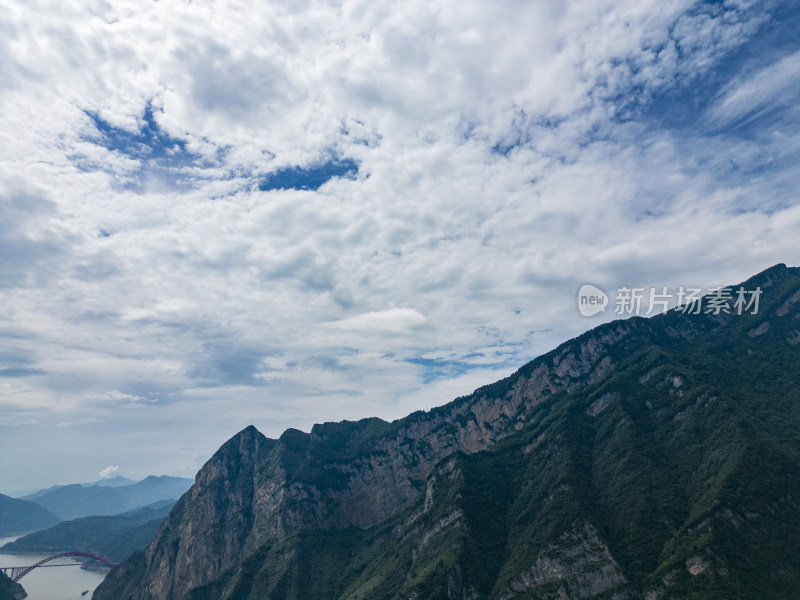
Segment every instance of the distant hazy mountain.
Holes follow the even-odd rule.
[[[31,501],[35,499],[51,492],[58,489],[65,487],[64,485],[54,485],[47,488],[19,496],[19,499]]]
[[[139,483],[136,481],[121,476],[117,476],[112,478],[97,480],[99,481],[77,484],[83,487],[90,487],[94,486],[105,487],[119,487]],[[66,487],[66,485],[54,485],[45,489],[39,490],[19,497],[25,500],[33,500],[56,490]]]
[[[60,523],[48,529],[32,533],[2,547],[0,551],[15,553],[54,553],[73,551],[94,553],[117,563],[134,551],[144,549],[152,540],[159,526],[169,512],[175,501],[169,500],[118,515],[85,517]]]
[[[81,484],[74,484],[56,488],[39,495],[34,495],[26,497],[65,520],[91,516],[115,515],[152,504],[158,501],[179,498],[193,483],[192,479],[164,476],[151,476],[137,483],[112,487],[104,485],[91,485],[87,487]]]
[[[116,476],[111,478],[103,479],[90,483],[81,484],[85,487],[97,486],[104,487],[118,487],[136,484],[138,482],[122,476]]]
[[[652,318],[632,318],[601,325],[534,360],[509,377],[442,406],[388,423],[378,419],[315,425],[309,433],[289,429],[275,441],[250,426],[229,440],[201,469],[191,490],[177,502],[146,551],[134,553],[110,572],[94,593],[93,600],[675,600],[798,600],[800,590],[800,269],[777,265],[741,285],[744,290],[762,290],[759,312],[736,315],[737,286],[719,314],[677,310]]]
[[[29,532],[50,527],[62,520],[48,510],[33,502],[13,498],[0,494],[0,536],[6,536]]]

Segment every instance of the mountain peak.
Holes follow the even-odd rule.
[[[250,451],[258,445],[268,440],[255,426],[249,425],[234,435],[226,441],[212,457],[209,462],[234,452],[242,453]]]
[[[779,263],[762,271],[751,277],[741,285],[745,286],[768,288],[775,283],[782,281],[794,276],[800,275],[800,267],[789,267],[784,263]]]
[[[251,424],[246,427],[237,434],[238,435],[261,435],[261,433],[255,426]]]
[[[240,468],[245,464],[251,465],[255,463],[267,448],[275,444],[275,441],[266,437],[251,424],[228,439],[197,473],[196,481],[207,480],[218,476],[222,473],[230,473],[234,470]]]

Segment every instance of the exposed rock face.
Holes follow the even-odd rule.
[[[587,414],[593,417],[597,416],[611,404],[615,397],[614,392],[610,392],[605,394],[595,401],[592,404],[586,411],[586,415]]]
[[[727,366],[714,353],[740,348],[734,359],[738,376],[754,377],[775,360],[760,361],[760,349],[774,343],[788,370],[800,368],[792,335],[798,328],[799,272],[779,265],[752,281],[776,292],[763,297],[764,314],[719,319],[714,315],[669,314],[652,320],[636,319],[604,325],[531,362],[512,376],[444,406],[388,424],[377,419],[314,426],[309,434],[290,429],[277,440],[269,440],[251,426],[230,439],[198,473],[194,486],[178,502],[144,555],[135,555],[112,572],[94,596],[99,600],[172,600],[208,598],[299,598],[316,594],[313,556],[324,562],[346,551],[349,558],[326,574],[325,596],[353,600],[443,597],[466,599],[638,597],[678,590],[687,580],[702,581],[731,570],[727,564],[711,564],[684,539],[712,540],[755,525],[734,526],[730,520],[711,519],[720,500],[734,495],[733,472],[744,477],[777,469],[753,463],[760,455],[716,448],[739,447],[725,419],[743,419],[728,399],[740,389],[729,377],[707,378]],[[772,499],[774,514],[794,515],[793,504]],[[701,533],[695,513],[705,515],[715,529]],[[786,383],[779,373],[771,383],[796,391],[800,382]],[[310,582],[292,573],[309,571]],[[782,321],[765,325],[779,311]],[[692,371],[703,360],[703,371]]]
[[[228,441],[198,473],[195,484],[179,502],[159,532],[156,542],[147,549],[147,594],[159,600],[182,597],[186,592],[219,576],[267,540],[281,539],[298,530],[358,527],[367,528],[380,523],[420,500],[419,482],[424,481],[439,461],[457,452],[476,453],[525,426],[528,411],[555,393],[566,391],[600,377],[610,366],[605,351],[628,333],[623,324],[597,335],[591,336],[575,348],[568,347],[555,354],[550,361],[539,364],[529,375],[519,375],[506,393],[498,397],[479,392],[470,397],[400,423],[392,434],[375,438],[356,460],[342,464],[333,463],[324,467],[345,476],[347,484],[341,489],[319,487],[307,482],[291,482],[281,461],[284,445],[301,445],[303,451],[325,441],[324,427],[315,426],[309,435],[293,432],[277,441],[267,439],[251,425]]]
[[[259,513],[255,491],[256,481],[261,479],[264,461],[275,444],[251,426],[230,439],[199,472],[194,485],[180,500],[159,530],[156,540],[147,550],[148,578],[143,597],[165,598],[182,596],[192,588],[237,562],[245,555],[255,549],[258,542],[254,527],[256,514]]]
[[[511,582],[510,589],[501,596],[501,600],[509,600],[519,594],[532,590],[536,593],[542,588],[554,583],[558,585],[557,598],[572,599],[589,598],[621,588],[627,581],[619,566],[613,558],[608,548],[601,540],[596,529],[590,523],[583,523],[564,533],[557,542],[544,549],[531,567]],[[628,597],[624,590],[620,593],[619,598]]]

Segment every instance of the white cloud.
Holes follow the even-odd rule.
[[[120,471],[120,467],[118,466],[109,465],[104,469],[97,474],[102,479],[107,479],[112,478],[119,475]]]
[[[349,0],[341,3],[266,3],[15,2],[0,19],[0,253],[0,337],[12,341],[0,383],[0,449],[51,433],[53,444],[92,437],[115,463],[134,455],[183,468],[250,421],[275,436],[283,427],[376,414],[389,418],[443,401],[495,379],[588,326],[574,310],[574,289],[585,280],[604,286],[733,282],[778,261],[800,263],[796,244],[798,127],[792,124],[796,56],[733,59],[770,23],[764,8],[684,2],[368,2]],[[283,167],[313,167],[335,156],[359,162],[358,176],[331,180],[316,190],[258,190],[264,176]],[[725,129],[727,124],[762,111],[778,115],[753,137]],[[13,464],[3,465],[15,478],[27,476]],[[678,127],[661,116],[679,110]],[[173,459],[164,439],[180,449]]]
[[[424,315],[413,309],[403,308],[396,308],[382,311],[373,311],[331,323],[327,326],[337,329],[361,331],[394,332],[399,333],[405,332],[410,329],[424,324],[426,320]]]
[[[795,106],[798,95],[797,91],[800,86],[800,50],[760,69],[756,72],[736,79],[726,86],[717,102],[710,108],[709,117],[717,126],[732,125],[742,126],[744,120],[754,120],[768,111],[773,111],[786,105]]]

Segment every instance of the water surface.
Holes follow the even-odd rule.
[[[24,588],[28,595],[27,600],[71,600],[90,599],[93,591],[100,583],[104,579],[107,569],[98,572],[82,570],[79,566],[63,566],[37,568],[23,577],[19,582]],[[9,554],[0,550],[0,566],[4,567],[32,565],[53,554]],[[71,563],[77,562],[75,558],[67,557],[48,562],[47,565]],[[0,547],[9,542],[16,540],[20,536],[0,538]],[[82,597],[82,592],[89,590],[87,594]]]

